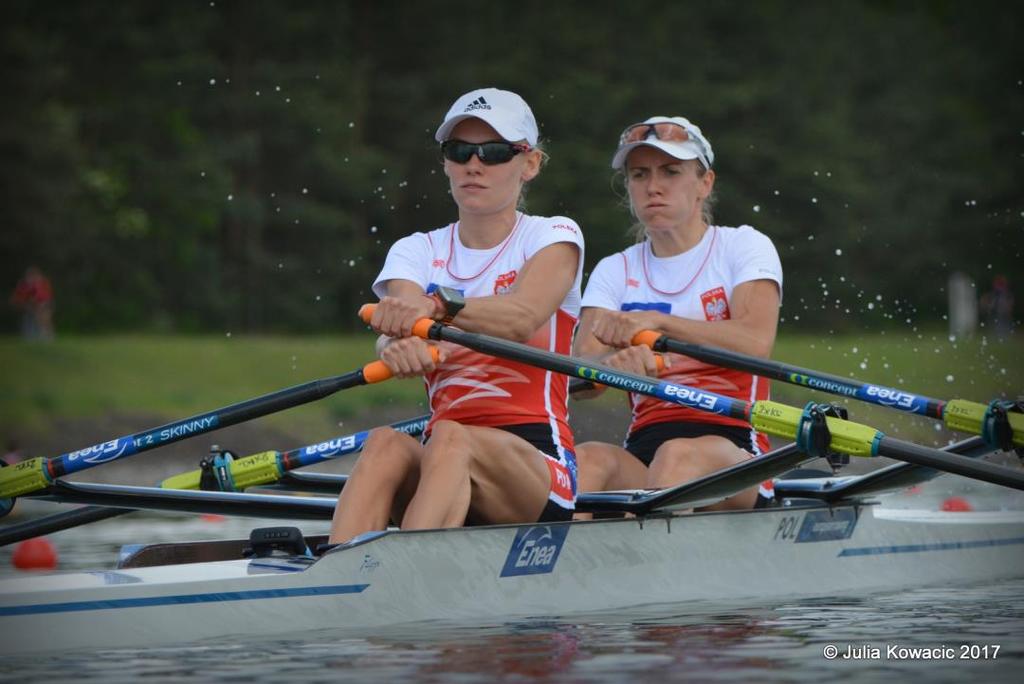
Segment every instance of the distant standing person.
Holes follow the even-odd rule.
[[[11,303],[16,307],[22,310],[22,335],[27,339],[36,339],[49,340],[53,338],[53,293],[51,283],[38,267],[30,266],[16,286],[11,296]]]
[[[749,402],[768,399],[768,380],[743,372],[717,367],[677,354],[666,355],[667,366],[659,372],[652,350],[630,343],[637,332],[649,329],[686,342],[717,347],[768,358],[775,342],[782,286],[782,266],[771,239],[750,226],[730,227],[714,224],[710,208],[715,179],[713,150],[699,128],[683,117],[656,117],[624,129],[611,166],[624,174],[631,211],[638,220],[636,244],[598,262],[586,285],[575,349],[579,355],[598,358],[612,368],[653,376]],[[666,487],[688,481],[742,462],[768,449],[767,439],[742,420],[706,413],[645,396],[630,395],[633,415],[624,447],[592,441],[578,446],[580,491]],[[748,489],[710,508],[751,508],[757,499],[757,488]]]
[[[998,338],[1003,339],[1011,334],[1013,326],[1013,320],[1014,298],[1009,286],[1008,279],[1002,275],[994,277],[992,289],[981,297],[980,306],[987,322]]]

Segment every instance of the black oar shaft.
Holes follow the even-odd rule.
[[[49,475],[54,478],[85,469],[101,463],[149,450],[217,429],[233,425],[321,399],[340,391],[366,383],[364,368],[341,375],[313,381],[299,385],[161,426],[117,440],[117,448],[111,448],[111,457],[103,453],[102,444],[91,448],[92,453],[73,452],[48,460]]]
[[[695,389],[629,373],[518,343],[477,333],[466,332],[440,323],[434,323],[428,327],[421,327],[415,334],[431,339],[452,342],[479,352],[512,360],[539,367],[571,377],[578,377],[622,390],[639,393],[677,403],[684,406],[750,422],[751,405],[747,402],[723,395]]]
[[[51,534],[66,529],[123,515],[134,512],[130,509],[110,508],[103,506],[88,506],[54,514],[47,516],[0,528],[0,546],[4,546],[47,534]]]
[[[878,454],[918,465],[932,468],[1024,491],[1024,471],[1009,468],[982,460],[978,460],[884,436],[878,442]]]
[[[791,415],[797,410],[785,405],[767,401],[754,403],[755,420],[751,421],[751,405],[729,398],[661,381],[657,381],[599,366],[588,365],[573,357],[535,349],[526,345],[477,333],[470,333],[427,319],[422,319],[414,325],[413,334],[423,338],[448,341],[485,353],[500,356],[571,376],[579,376],[602,384],[643,394],[701,410],[743,419],[773,434],[799,439],[799,427],[803,421],[792,422]],[[831,434],[828,446],[843,453],[862,455],[883,455],[1017,489],[1024,490],[1024,472],[951,454],[945,454],[938,450],[888,438],[873,428],[843,421],[833,422],[833,429],[843,428],[842,440]],[[369,321],[376,305],[365,305],[359,312],[364,321]],[[704,397],[708,397],[717,409],[712,410],[702,405]],[[850,442],[845,451],[835,445],[846,441]],[[767,430],[764,426],[774,427],[775,431]],[[839,421],[831,417],[827,421]]]
[[[42,493],[31,497],[65,503],[80,503],[118,508],[141,509],[277,518],[328,520],[333,516],[336,500],[317,497],[294,497],[225,492],[169,490],[159,488],[58,481]]]
[[[946,402],[896,389],[830,374],[727,350],[683,342],[663,335],[649,343],[654,351],[678,353],[717,366],[735,369],[788,383],[889,407],[941,420]]]

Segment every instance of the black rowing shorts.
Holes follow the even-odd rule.
[[[689,422],[676,422],[670,421],[652,424],[638,429],[627,437],[624,448],[648,467],[651,463],[658,448],[666,441],[679,438],[693,438],[705,436],[719,436],[727,439],[748,452],[755,453],[751,441],[751,427]]]

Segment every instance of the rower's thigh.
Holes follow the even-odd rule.
[[[476,426],[459,426],[464,432],[469,448],[471,495],[469,519],[481,523],[536,522],[546,505],[550,488],[550,475],[545,458],[538,449],[524,439],[500,429]],[[431,444],[438,435],[431,436]]]
[[[621,447],[603,442],[587,442],[577,446],[576,452],[579,476],[580,491],[594,491],[628,489],[635,489],[644,487],[647,477],[647,468],[640,460]]]

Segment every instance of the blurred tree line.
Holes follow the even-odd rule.
[[[0,258],[8,291],[29,264],[39,264],[55,283],[58,329],[69,331],[133,329],[189,331],[336,331],[356,328],[355,314],[392,241],[409,232],[441,226],[455,217],[432,134],[454,97],[471,88],[493,85],[518,91],[532,104],[552,159],[528,194],[529,211],[575,217],[586,231],[588,267],[625,244],[629,218],[608,164],[622,127],[653,114],[687,115],[707,132],[717,155],[719,224],[752,224],[774,238],[786,271],[783,324],[823,329],[935,323],[946,313],[946,276],[963,270],[983,287],[999,272],[1023,291],[1024,205],[1021,190],[1024,96],[1020,8],[1003,2],[616,2],[370,2],[40,2],[10,0],[2,5],[0,77],[5,103],[0,110]]]

